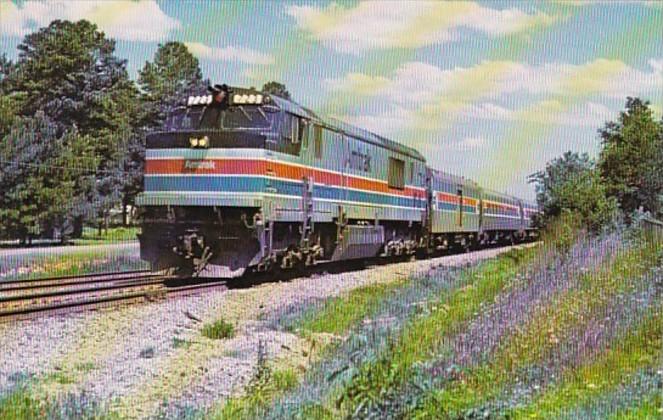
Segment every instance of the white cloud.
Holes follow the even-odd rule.
[[[650,70],[642,70],[631,67],[618,60],[597,59],[583,64],[553,63],[534,65],[512,62],[485,61],[471,67],[458,67],[446,69],[420,62],[406,63],[389,75],[379,77],[352,72],[340,78],[324,80],[324,87],[332,94],[340,93],[358,98],[364,96],[373,97],[364,110],[349,105],[347,112],[336,110],[337,118],[389,137],[404,135],[440,134],[457,122],[469,125],[483,121],[498,121],[547,126],[592,127],[597,128],[618,115],[619,110],[613,107],[627,96],[641,96],[658,104],[663,102],[663,77],[658,60],[650,60]]]
[[[556,0],[554,3],[564,6],[580,7],[593,6],[604,6],[627,5],[637,5],[645,7],[659,8],[663,7],[663,4],[658,0]]]
[[[451,148],[458,151],[475,151],[483,146],[487,143],[486,139],[483,137],[474,136],[470,136],[458,141],[451,144]]]
[[[273,63],[274,59],[271,55],[262,53],[258,51],[249,48],[229,46],[221,48],[211,47],[201,43],[186,43],[186,45],[191,52],[199,58],[214,61],[236,61],[253,64],[267,65]]]
[[[551,63],[536,66],[508,61],[484,61],[471,67],[458,67],[446,69],[420,62],[406,62],[389,76],[372,76],[359,73],[351,73],[339,78],[324,80],[324,86],[331,92],[341,92],[358,96],[373,96],[384,102],[397,104],[406,108],[415,108],[427,105],[441,109],[464,102],[473,103],[482,98],[493,99],[501,98],[505,95],[520,95],[545,97],[552,95],[566,96],[594,95],[607,98],[624,98],[628,95],[660,95],[663,88],[662,60],[649,60],[652,71],[645,71],[633,68],[617,60],[598,59],[583,64]],[[490,109],[495,113],[498,109]]]
[[[77,20],[86,19],[95,24],[110,37],[121,40],[155,42],[165,40],[175,30],[180,28],[181,24],[178,20],[167,15],[159,6],[155,0],[130,1],[126,0],[88,1],[53,1],[49,2],[35,1],[27,1],[18,6],[12,2],[1,0],[0,5],[0,34],[20,37],[47,25],[55,19]]]
[[[466,108],[461,112],[461,116],[465,118],[484,120],[503,121],[510,121],[522,123],[534,123],[544,125],[558,125],[580,127],[601,127],[604,122],[616,118],[618,110],[612,110],[603,104],[592,101],[588,101],[577,104],[566,110],[560,102],[553,100],[549,100],[539,103],[539,109],[547,112],[524,112],[518,109],[511,109],[487,102],[471,105]]]
[[[463,28],[480,32],[490,36],[498,36],[525,31],[538,27],[552,24],[557,18],[543,13],[529,14],[515,8],[500,10],[485,7],[473,2],[403,1],[393,1],[386,3],[379,1],[364,1],[355,6],[346,8],[336,3],[331,4],[324,8],[315,6],[289,6],[286,11],[294,19],[299,28],[327,46],[340,52],[357,54],[366,50],[394,48],[414,48],[451,41],[459,37],[458,29]]]
[[[396,106],[392,106],[380,113],[372,114],[366,114],[362,113],[354,114],[334,114],[331,116],[345,122],[367,130],[374,133],[388,137],[393,135],[403,129],[409,123],[408,114],[409,110]]]
[[[656,73],[663,73],[663,58],[659,59],[653,59],[653,58],[648,61],[649,65],[653,68]]]

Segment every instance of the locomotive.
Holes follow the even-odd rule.
[[[215,85],[210,94],[190,96],[170,113],[162,130],[147,135],[143,193],[136,200],[142,211],[140,246],[141,258],[149,262],[154,270],[182,276],[237,276],[247,272],[266,272],[300,268],[326,262],[380,257],[426,255],[453,248],[466,249],[500,241],[516,242],[537,236],[532,220],[537,211],[536,204],[483,188],[471,180],[428,167],[425,158],[417,150],[335,119],[321,116],[295,102],[253,89]]]

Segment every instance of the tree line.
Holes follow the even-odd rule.
[[[107,224],[112,209],[122,208],[124,216],[142,187],[145,133],[162,125],[171,107],[184,97],[204,91],[210,83],[203,78],[198,61],[180,41],[160,44],[152,60],[145,63],[134,82],[127,73],[127,61],[115,55],[115,42],[88,21],[55,20],[48,26],[26,36],[18,46],[18,56],[15,62],[0,54],[0,238],[27,240],[60,231],[63,238],[81,236],[83,224],[94,225],[101,229]],[[638,98],[627,98],[625,109],[614,122],[608,122],[598,131],[602,144],[598,159],[592,160],[588,155],[569,152],[547,164],[546,168],[530,177],[536,188],[538,205],[543,209],[542,225],[567,214],[596,232],[620,217],[628,221],[636,211],[645,211],[656,217],[663,217],[663,120],[656,122],[649,103]],[[288,98],[290,94],[283,84],[273,81],[265,84],[263,90]]]
[[[656,121],[649,102],[638,98],[628,97],[624,109],[615,121],[608,121],[597,131],[602,143],[597,159],[590,159],[589,155],[569,151],[548,163],[545,169],[530,176],[530,182],[535,184],[538,204],[543,213],[539,222],[543,227],[561,219],[568,223],[597,233],[618,223],[630,223],[642,215],[663,219],[663,119]]]
[[[204,80],[197,60],[180,41],[160,44],[153,58],[141,68],[135,81],[129,77],[126,61],[115,54],[115,42],[88,21],[54,20],[50,25],[25,36],[18,46],[18,56],[15,62],[0,54],[0,238],[27,240],[39,236],[52,236],[54,231],[60,232],[62,238],[81,236],[83,224],[94,225],[101,229],[107,226],[111,210],[121,208],[125,224],[127,213],[142,185],[145,134],[163,124],[171,106],[190,94],[198,94],[209,86],[209,80]],[[270,81],[264,87],[275,94],[290,97],[284,85]]]

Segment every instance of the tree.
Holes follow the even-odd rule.
[[[6,81],[15,96],[24,99],[18,105],[20,115],[31,116],[40,111],[56,126],[55,138],[63,138],[63,134],[73,130],[81,136],[90,136],[93,156],[95,157],[97,178],[94,185],[100,189],[94,192],[87,188],[75,191],[73,195],[91,200],[85,209],[78,211],[77,231],[81,231],[83,215],[99,215],[98,209],[107,209],[112,203],[119,204],[120,200],[115,191],[123,189],[124,177],[114,175],[123,159],[126,146],[139,120],[138,90],[128,76],[125,61],[115,56],[115,42],[108,38],[93,24],[84,20],[74,22],[55,20],[48,26],[26,36],[19,46],[19,56]],[[4,105],[0,101],[0,118]],[[110,188],[109,181],[116,184]]]
[[[0,232],[4,237],[19,238],[24,242],[33,237],[55,229],[61,230],[66,227],[75,208],[81,206],[81,196],[76,192],[83,190],[83,184],[90,185],[97,163],[94,157],[91,137],[81,135],[75,130],[70,130],[59,137],[57,133],[57,126],[43,112],[39,112],[33,117],[25,117],[18,119],[10,131],[0,142],[0,190],[4,192],[0,197]]]
[[[542,223],[547,226],[551,221],[570,213],[579,219],[580,224],[593,231],[598,231],[613,220],[616,212],[616,202],[614,198],[608,197],[606,189],[598,172],[587,154],[580,154],[569,151],[548,163],[544,171],[540,171],[530,176],[530,182],[535,184],[537,195],[537,202],[543,213]]]
[[[203,81],[198,59],[190,53],[186,45],[180,42],[169,42],[159,45],[152,62],[146,62],[143,68],[139,71],[138,84],[141,90],[141,115],[138,129],[131,136],[126,144],[125,153],[120,166],[124,174],[125,181],[122,192],[123,223],[127,222],[127,206],[132,205],[137,194],[142,190],[143,176],[145,135],[147,131],[160,128],[171,109],[191,94],[198,94],[206,88],[208,82]]]
[[[18,47],[20,52],[15,67],[9,78],[13,90],[24,93],[27,98],[20,113],[26,116],[34,115],[37,110],[43,110],[49,118],[58,124],[61,132],[75,125],[83,135],[102,129],[116,129],[120,122],[131,118],[137,105],[135,88],[126,71],[126,61],[114,57],[115,41],[106,38],[103,32],[98,31],[96,25],[84,20],[74,22],[55,20],[49,26],[27,35]]]
[[[0,56],[0,138],[7,134],[20,110],[20,105],[23,99],[20,95],[12,94],[12,90],[8,79],[10,75],[14,70],[14,65],[3,52]]]
[[[205,89],[198,59],[191,54],[186,46],[180,42],[169,42],[165,44],[160,44],[155,54],[153,62],[146,62],[144,67],[139,72],[138,83],[143,92],[143,97],[145,125],[149,127],[161,126],[170,107],[179,102],[189,92]]]
[[[627,97],[626,110],[621,112],[617,121],[607,122],[599,132],[602,139],[603,148],[599,155],[598,167],[603,178],[607,184],[608,193],[617,199],[621,208],[627,216],[641,207],[646,211],[661,215],[663,214],[663,205],[660,198],[663,193],[663,122],[657,123],[654,119],[648,102],[635,98]]]
[[[275,95],[288,100],[292,99],[290,94],[286,88],[287,87],[283,84],[275,81],[271,81],[264,84],[261,91]]]
[[[2,53],[0,56],[0,93],[7,93],[5,86],[7,78],[12,71],[14,66],[13,62],[7,58],[6,54]]]

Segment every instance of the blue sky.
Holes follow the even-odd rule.
[[[16,47],[25,34],[56,19],[90,19],[117,42],[117,55],[127,59],[132,78],[153,55],[159,43],[175,39],[186,43],[200,61],[205,78],[236,85],[260,87],[267,80],[283,81],[298,102],[422,150],[432,166],[476,179],[479,183],[532,199],[534,189],[526,182],[527,175],[545,166],[547,161],[570,149],[595,155],[600,145],[596,130],[607,120],[616,118],[628,95],[649,99],[659,118],[663,107],[663,2],[610,1],[598,2],[431,2],[225,1],[69,1],[47,2],[0,0],[0,47],[11,58],[16,58]]]

